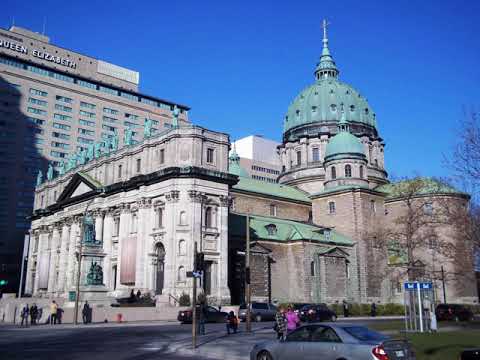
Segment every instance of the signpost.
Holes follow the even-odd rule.
[[[404,283],[405,297],[405,323],[406,331],[418,331],[422,332],[430,330],[430,320],[431,314],[434,310],[433,296],[433,286],[432,282],[425,282],[412,281]]]

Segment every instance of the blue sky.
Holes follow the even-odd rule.
[[[331,51],[341,72],[340,77],[367,97],[376,114],[379,130],[386,143],[386,165],[389,173],[398,177],[407,175],[444,176],[450,174],[443,164],[443,154],[448,155],[455,141],[458,122],[462,119],[464,109],[478,108],[480,91],[480,40],[480,1],[324,1],[152,1],[32,1],[4,0],[0,17],[0,26],[9,27],[14,17],[17,25],[40,31],[46,17],[46,33],[55,44],[139,71],[142,92],[186,104],[192,107],[190,116],[194,123],[216,130],[228,132],[235,139],[254,133],[277,140],[281,139],[283,118],[288,106],[298,92],[313,81],[313,71],[321,51],[321,20],[326,17],[331,23],[329,34]]]

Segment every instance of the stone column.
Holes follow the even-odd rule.
[[[75,217],[70,228],[69,241],[68,256],[66,276],[66,291],[74,290],[75,285],[75,272],[77,264],[76,252],[77,242],[79,238],[80,225],[81,217]]]
[[[104,216],[104,212],[101,210],[97,210],[94,212],[95,224],[95,239],[98,243],[103,241],[103,236]]]
[[[48,235],[49,235],[47,227],[42,227],[40,233],[38,249],[37,262],[35,281],[34,288],[34,293],[37,294],[39,290],[43,291],[47,291],[48,281],[49,255],[47,251],[48,241]]]
[[[58,253],[57,249],[60,243],[60,224],[57,223],[52,226],[52,233],[51,231],[52,237],[50,247],[50,265],[48,283],[48,293],[54,293],[56,289],[56,284],[57,280],[56,277],[58,258]]]
[[[125,244],[130,236],[130,216],[131,218],[130,205],[128,204],[122,204],[120,218],[120,227],[118,239],[118,245],[117,268],[117,290],[125,290],[127,287],[123,284],[121,280],[122,268],[122,255],[125,250]],[[123,295],[128,295],[126,291]]]
[[[148,239],[153,227],[153,222],[154,218],[152,215],[152,200],[148,198],[142,198],[137,203],[139,209],[138,214],[137,245],[136,262],[135,287],[140,288],[143,294],[147,291],[148,285],[146,281],[145,264],[148,263],[147,258],[147,253]]]
[[[63,223],[61,238],[61,242],[59,266],[59,275],[57,285],[57,291],[59,295],[66,291],[65,286],[65,282],[67,270],[68,259],[69,255],[68,252],[70,236],[70,230],[71,220],[65,220]]]
[[[219,231],[218,243],[217,248],[219,252],[219,259],[216,268],[217,286],[216,293],[221,302],[228,304],[230,303],[230,292],[228,286],[228,209],[230,200],[228,196],[220,196],[219,219],[218,231]]]
[[[179,200],[179,191],[173,190],[165,194],[165,200],[166,198],[164,222],[165,224],[165,233],[160,239],[165,248],[164,271],[164,288],[163,293],[175,295],[177,267],[177,262],[175,248],[175,244],[177,240],[176,234],[177,226],[179,219],[180,210],[186,211],[187,209],[179,209],[177,204]],[[187,230],[188,226],[184,226]],[[188,236],[188,233],[184,234]]]
[[[113,208],[108,210],[105,214],[103,226],[103,250],[106,255],[104,258],[103,269],[104,283],[108,290],[111,291],[113,290],[112,277],[112,265],[111,261],[113,248],[112,250],[112,235],[114,223],[113,214]]]
[[[30,238],[29,247],[28,258],[26,274],[25,293],[28,294],[32,294],[34,285],[33,282],[33,276],[34,270],[33,266],[35,261],[36,256],[34,256],[34,246],[36,234],[37,231],[32,229],[31,231],[30,229]]]

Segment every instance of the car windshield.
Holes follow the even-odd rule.
[[[345,331],[352,336],[361,341],[382,341],[388,339],[388,337],[386,336],[371,330],[365,327],[359,326],[350,326],[348,327],[343,327],[344,332]]]

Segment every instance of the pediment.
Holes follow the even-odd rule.
[[[324,256],[339,257],[348,258],[349,256],[349,254],[340,248],[338,247],[334,247],[320,253],[319,255]]]
[[[75,174],[74,174],[70,181],[67,185],[64,190],[58,198],[57,203],[67,203],[71,201],[79,200],[83,198],[88,197],[94,194],[99,191],[103,187],[100,183],[86,175],[80,172]]]

